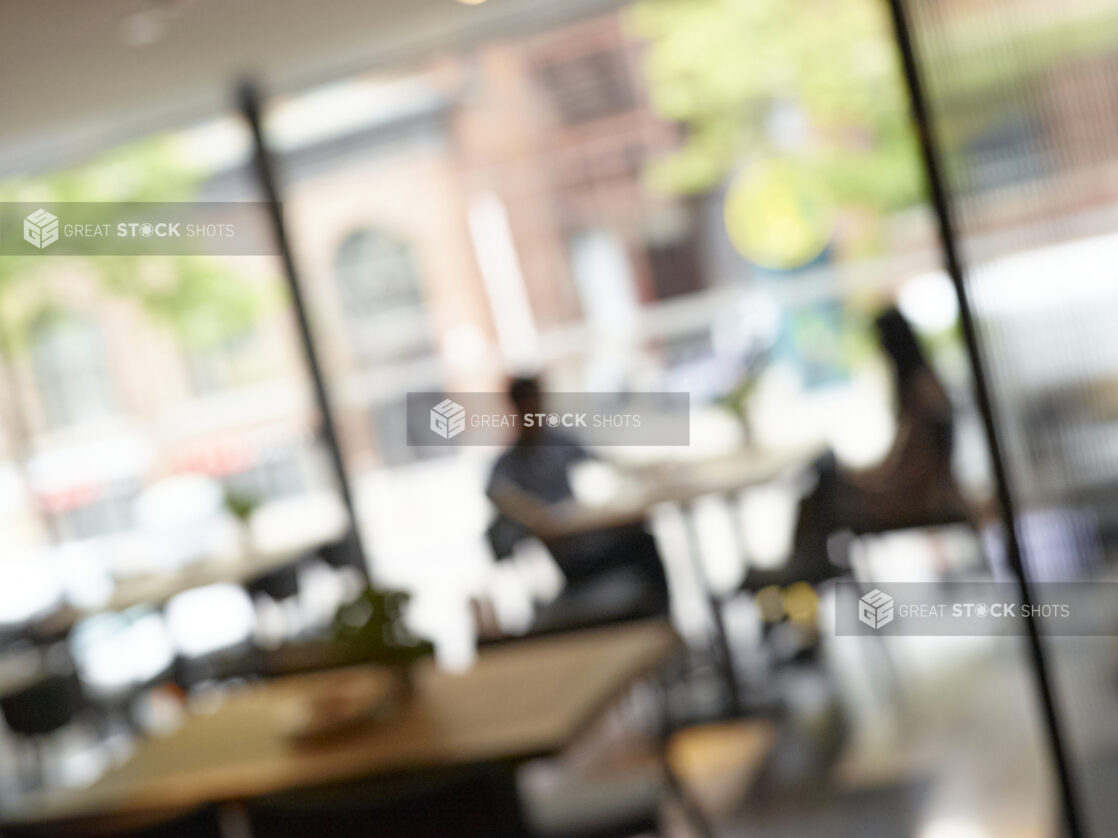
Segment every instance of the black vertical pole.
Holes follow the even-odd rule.
[[[945,267],[953,283],[958,301],[960,319],[968,354],[975,395],[980,411],[992,464],[1005,535],[1007,560],[1019,583],[1021,600],[1026,612],[1025,620],[1030,660],[1040,700],[1051,753],[1058,780],[1064,819],[1069,838],[1081,838],[1085,835],[1067,746],[1038,627],[1030,607],[1034,600],[1023,562],[1010,479],[998,430],[999,426],[963,273],[950,201],[934,135],[933,123],[903,0],[888,0],[896,39],[900,54],[931,200],[936,217]]]
[[[352,561],[367,579],[369,570],[361,542],[353,496],[347,473],[328,392],[312,334],[306,303],[301,288],[283,218],[281,201],[270,154],[263,135],[260,111],[260,96],[255,86],[247,82],[240,87],[239,98],[240,108],[251,130],[255,151],[254,155],[256,172],[265,195],[270,219],[282,259],[285,278],[294,308],[304,358],[311,376],[315,401],[321,423],[321,435],[329,453],[332,469],[350,521],[350,529],[346,540],[352,552]]]

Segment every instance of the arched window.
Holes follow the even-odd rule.
[[[46,423],[52,427],[63,427],[84,421],[110,415],[114,407],[113,389],[101,333],[93,322],[75,316],[45,319],[33,327],[31,337],[31,359],[34,376]]]
[[[409,315],[417,319],[410,321],[414,327],[422,318],[423,297],[418,269],[412,249],[407,242],[383,230],[363,229],[350,234],[340,245],[335,257],[334,269],[346,321],[352,334],[368,338],[373,336],[361,335],[371,326],[385,327],[402,316],[407,320]]]

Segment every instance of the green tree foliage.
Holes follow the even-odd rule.
[[[670,194],[697,194],[717,187],[731,172],[755,159],[780,156],[823,183],[837,206],[879,213],[906,207],[920,200],[921,189],[918,159],[884,3],[871,0],[642,0],[630,11],[629,22],[635,34],[647,44],[644,64],[652,105],[660,115],[685,127],[682,147],[652,165],[646,175],[652,188]],[[774,125],[782,110],[800,123],[791,136]]]
[[[8,353],[22,346],[31,327],[74,306],[66,284],[77,274],[94,278],[103,293],[135,302],[152,317],[173,330],[181,342],[188,345],[207,344],[244,330],[257,318],[264,300],[257,286],[235,273],[230,262],[202,255],[105,255],[89,256],[0,255],[0,319],[6,336],[0,351]],[[105,203],[105,222],[114,222],[114,203],[191,201],[202,175],[185,164],[173,139],[161,138],[121,149],[81,166],[45,175],[9,181],[0,186],[0,202]]]

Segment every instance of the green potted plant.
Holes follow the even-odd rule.
[[[378,664],[392,671],[401,689],[410,694],[413,688],[411,669],[414,663],[434,653],[430,642],[414,636],[405,624],[404,613],[411,595],[405,592],[379,589],[369,586],[362,590],[358,596],[340,608],[332,621],[332,637],[334,653],[341,664]]]

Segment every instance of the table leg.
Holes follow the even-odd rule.
[[[743,714],[741,691],[720,601],[708,583],[702,561],[701,543],[695,518],[693,502],[680,505],[687,534],[687,547],[694,574],[704,595],[712,622],[716,661],[724,688],[727,693],[728,709],[731,715],[738,716]]]

